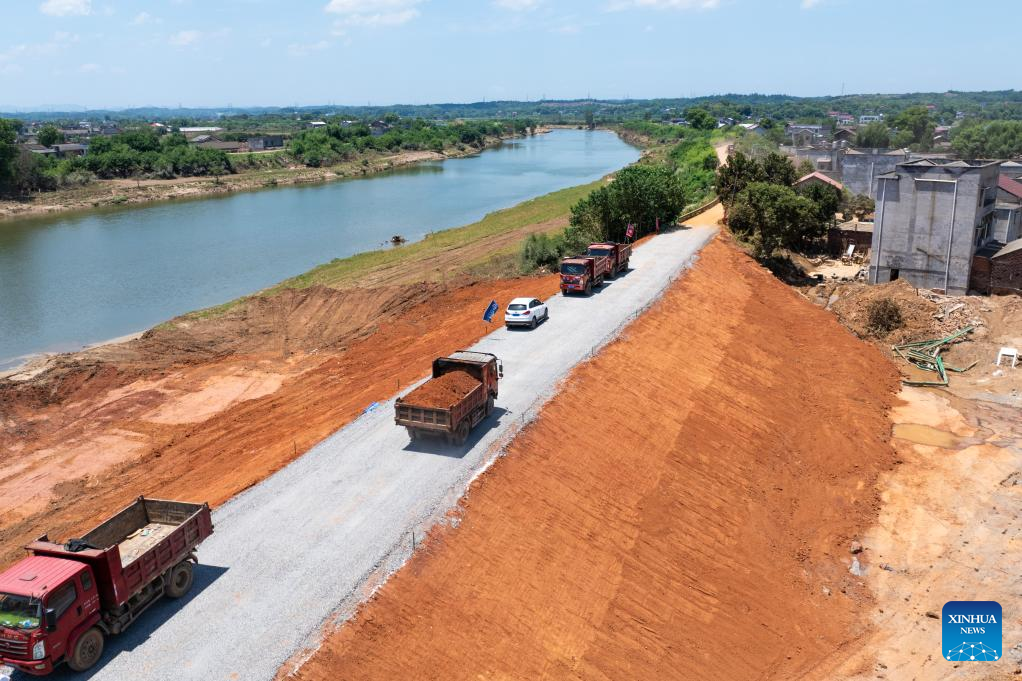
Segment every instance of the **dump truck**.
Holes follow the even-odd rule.
[[[609,257],[601,255],[593,256],[585,255],[562,258],[560,267],[561,281],[560,288],[563,295],[567,295],[571,292],[581,292],[590,296],[594,287],[602,286],[604,280],[610,272],[611,261]]]
[[[196,547],[214,532],[209,505],[141,498],[83,536],[61,544],[51,542],[46,534],[25,548],[32,554],[0,574],[0,667],[7,665],[32,675],[44,676],[63,663],[78,673],[93,667],[101,658],[106,637],[120,633],[133,624],[143,612],[162,597],[181,598],[192,588]]]
[[[619,273],[627,271],[629,267],[629,261],[632,250],[631,244],[609,242],[590,244],[587,250],[587,255],[597,257],[601,256],[610,258],[610,269],[607,278],[614,279]]]
[[[442,436],[451,444],[462,445],[467,440],[470,430],[491,413],[498,394],[498,380],[504,376],[502,362],[492,353],[459,350],[449,356],[435,359],[432,365],[432,379],[396,401],[395,423],[405,427],[413,441],[425,436]]]

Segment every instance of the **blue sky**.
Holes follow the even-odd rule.
[[[841,93],[1005,89],[1022,85],[1010,76],[1016,69],[995,67],[1017,61],[1018,54],[1002,27],[1020,24],[1022,5],[1014,0],[514,0],[19,0],[5,3],[0,31],[0,109],[49,107],[213,106],[460,102],[499,99],[669,97],[735,92],[758,92],[815,95]],[[935,43],[945,46],[937,53],[926,47]]]

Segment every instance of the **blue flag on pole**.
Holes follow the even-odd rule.
[[[494,316],[498,310],[498,304],[494,299],[489,305],[484,313],[483,318],[486,322],[491,322]]]

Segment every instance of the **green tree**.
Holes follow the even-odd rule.
[[[728,225],[734,233],[750,241],[758,257],[769,257],[779,248],[799,249],[825,233],[826,223],[820,216],[820,209],[810,198],[798,195],[792,188],[772,183],[755,182],[748,185],[737,197],[731,209]]]
[[[851,213],[857,220],[863,220],[875,211],[875,201],[867,195],[863,194],[859,194],[850,197],[845,201],[844,212]]]
[[[1022,155],[1022,121],[993,121],[985,123],[966,124],[955,129],[951,141],[952,147],[959,156],[970,159],[989,158],[1016,158]]]
[[[17,134],[13,122],[8,119],[4,119],[0,118],[0,187],[10,184],[14,173],[13,168],[13,162],[17,158],[19,150],[16,145]]]
[[[808,158],[805,158],[800,161],[795,174],[800,178],[813,173],[817,170],[815,165],[812,160]]]
[[[790,158],[782,154],[775,152],[771,152],[763,159],[762,164],[763,177],[764,181],[785,186],[792,186],[798,178],[796,170]]]
[[[699,107],[693,107],[685,111],[685,118],[690,126],[698,130],[712,130],[717,128],[717,119],[706,110]]]
[[[36,136],[38,143],[49,148],[55,144],[64,143],[64,136],[59,129],[52,125],[46,125],[40,129]]]
[[[925,151],[932,148],[935,124],[926,106],[913,106],[904,110],[893,119],[892,123],[900,132],[910,134],[911,144],[920,150]]]
[[[595,121],[595,116],[594,109],[592,105],[586,105],[584,112],[584,118],[586,127],[591,130],[596,128]]]
[[[870,123],[857,131],[855,139],[855,145],[859,147],[872,148],[889,148],[891,144],[891,138],[890,131],[887,125],[880,121],[876,121]]]
[[[762,167],[758,162],[739,151],[735,151],[728,158],[726,162],[717,169],[717,177],[716,182],[718,195],[726,209],[730,207],[737,196],[752,182],[762,181],[763,177]]]
[[[595,191],[572,207],[568,228],[565,232],[565,242],[573,249],[592,241],[602,239],[624,241],[627,224],[636,225],[636,238],[652,232],[657,222],[663,225],[673,223],[685,207],[685,198],[678,177],[666,166],[634,165],[619,171],[613,182]]]
[[[823,224],[831,223],[835,219],[835,215],[843,203],[843,195],[841,190],[831,185],[816,181],[807,183],[797,190],[798,194],[812,200],[817,207],[818,216]]]

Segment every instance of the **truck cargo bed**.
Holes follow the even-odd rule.
[[[63,544],[52,543],[45,536],[27,547],[36,554],[85,562],[91,565],[97,576],[100,594],[106,607],[114,607],[124,603],[158,576],[189,556],[213,530],[209,505],[141,498],[82,537]]]

